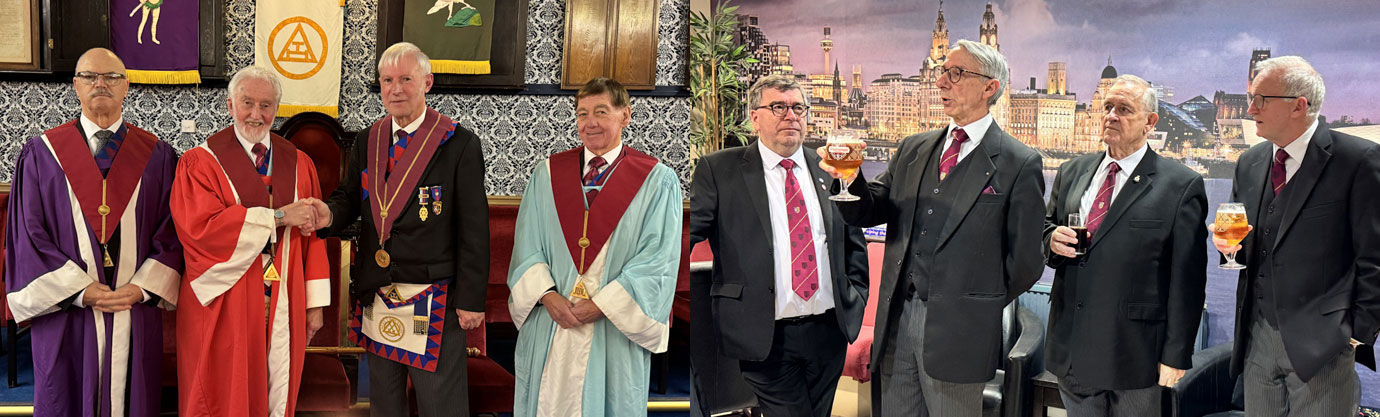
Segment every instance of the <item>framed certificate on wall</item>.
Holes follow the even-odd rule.
[[[39,15],[38,0],[0,0],[0,70],[37,70],[40,66],[40,40],[38,19]]]

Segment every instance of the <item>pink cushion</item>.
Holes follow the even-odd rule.
[[[877,306],[876,302],[880,285],[880,279],[885,251],[885,243],[877,242],[871,242],[867,244],[869,263],[869,295],[862,327],[857,340],[850,345],[847,351],[844,374],[862,382],[870,380],[868,369],[870,363],[871,347],[873,340],[873,329]]]

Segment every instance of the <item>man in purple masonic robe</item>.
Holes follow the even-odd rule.
[[[81,103],[81,117],[29,139],[20,152],[13,178],[5,243],[5,272],[7,299],[16,321],[30,321],[35,381],[34,416],[155,416],[159,413],[162,345],[161,310],[175,307],[183,262],[182,251],[171,220],[168,200],[177,158],[173,148],[150,133],[122,121],[122,103],[128,91],[124,64],[109,50],[97,48],[86,52],[77,63],[73,84]]]

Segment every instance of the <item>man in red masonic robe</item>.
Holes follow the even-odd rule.
[[[321,195],[312,161],[289,142],[269,132],[282,90],[273,72],[253,65],[236,73],[229,85],[229,106],[235,125],[211,136],[204,144],[186,152],[181,159],[171,195],[171,212],[185,251],[186,266],[177,318],[179,414],[183,416],[293,416],[307,342],[322,324],[321,307],[330,304],[329,269],[324,242],[306,231],[315,221],[313,205]]]

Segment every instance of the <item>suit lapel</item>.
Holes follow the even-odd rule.
[[[927,165],[936,148],[942,145],[947,130],[938,130],[934,135],[917,138],[922,142],[917,145],[915,157],[908,161],[892,160],[892,164],[902,163],[906,164],[904,169],[896,169],[892,174],[903,173],[900,179],[892,178],[896,181],[893,187],[903,193],[915,192],[915,200],[909,205],[902,205],[897,207],[900,221],[888,225],[888,235],[895,233],[899,236],[910,236],[911,230],[915,225],[913,221],[915,213],[920,203],[925,197],[918,192],[922,177],[927,169],[932,169]],[[908,250],[907,246],[909,242],[908,237],[896,240],[901,243],[901,252]],[[896,230],[890,230],[894,226]]]
[[[815,189],[816,197],[827,238],[833,236],[833,203],[828,200],[828,190],[826,184],[826,178],[832,181],[831,177],[818,167],[820,160],[818,156],[813,152],[807,150],[802,152],[805,158],[808,172],[811,174],[812,183],[800,185],[803,187],[819,187]]]
[[[948,239],[962,222],[997,170],[997,166],[993,161],[1000,153],[1001,143],[1006,135],[993,123],[977,146],[959,165],[965,165],[964,170],[961,174],[952,210],[946,221],[939,237],[938,247],[942,248]],[[1011,190],[999,190],[1004,193]]]
[[[1074,173],[1076,177],[1070,188],[1069,193],[1065,195],[1065,213],[1078,213],[1081,208],[1081,203],[1083,196],[1089,187],[1093,176],[1100,165],[1100,161],[1106,156],[1104,151],[1104,156],[1097,158],[1090,158],[1088,163],[1081,166],[1076,166]]]
[[[1272,245],[1272,249],[1277,246],[1281,239],[1289,230],[1311,192],[1316,185],[1323,170],[1331,156],[1330,147],[1332,140],[1330,133],[1325,127],[1319,126],[1308,146],[1308,150],[1299,168],[1290,181],[1286,183],[1284,190],[1290,194],[1287,205],[1284,210],[1280,229]]]
[[[1159,158],[1153,150],[1146,149],[1146,153],[1134,171],[1130,173],[1130,179],[1124,184],[1109,208],[1106,217],[1098,228],[1100,230],[1109,230],[1114,227],[1119,219],[1133,203],[1151,187]],[[1095,233],[1089,248],[1095,247],[1098,243],[1107,233]]]
[[[1263,158],[1255,158],[1249,161],[1239,159],[1238,164],[1247,164],[1239,178],[1235,178],[1239,192],[1237,197],[1246,207],[1249,222],[1254,225],[1258,225],[1263,220],[1266,193],[1268,189],[1266,184],[1270,160]],[[1262,244],[1266,243],[1259,238],[1260,233],[1253,232],[1243,241],[1242,245],[1248,245],[1256,242]],[[1238,254],[1238,261],[1245,264],[1246,260],[1239,258],[1240,254],[1245,254],[1249,256],[1249,250],[1244,250]],[[1263,156],[1269,153],[1262,153]]]
[[[767,199],[767,193],[762,159],[758,146],[754,143],[745,146],[745,150],[739,169],[743,174],[744,186],[752,202],[762,228],[764,241],[770,244],[773,240],[771,233],[771,223],[769,213],[769,203]]]

